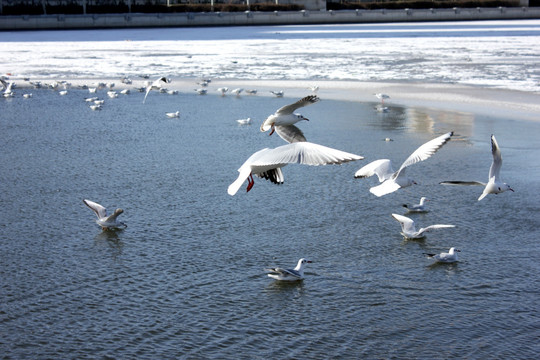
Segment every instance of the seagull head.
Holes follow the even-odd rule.
[[[123,213],[124,211],[123,209],[119,208],[117,208],[114,213],[115,215],[119,215]]]
[[[309,121],[309,119],[300,114],[293,114],[297,117],[298,121],[304,120]]]
[[[304,259],[306,258],[301,258],[298,262],[297,266],[296,266],[295,270],[298,271],[302,270],[305,265],[305,264],[309,263],[313,263],[312,262],[311,260]]]

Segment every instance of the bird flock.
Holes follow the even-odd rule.
[[[319,91],[319,86],[311,86],[312,95],[306,96],[293,103],[280,108],[266,118],[260,126],[260,132],[269,132],[270,137],[274,132],[287,143],[275,148],[264,148],[253,153],[238,169],[239,176],[228,186],[227,193],[233,197],[247,180],[246,192],[250,191],[255,183],[253,176],[265,179],[275,184],[284,184],[284,177],[282,168],[289,164],[300,164],[314,166],[340,164],[365,159],[362,156],[307,141],[305,135],[295,124],[310,120],[295,110],[317,103],[321,99],[313,93]],[[369,188],[370,192],[378,198],[413,185],[417,185],[416,181],[406,175],[406,170],[411,166],[428,159],[450,141],[453,135],[452,131],[437,137],[420,146],[405,159],[396,172],[390,159],[375,160],[357,170],[354,174],[354,178],[366,178],[376,175],[380,184]],[[491,135],[492,162],[488,175],[488,182],[453,180],[440,182],[441,185],[480,185],[485,187],[478,199],[478,202],[490,194],[497,194],[507,191],[514,191],[510,186],[502,181],[500,175],[502,164],[501,150],[494,135]],[[117,209],[109,216],[105,207],[85,198],[82,202],[93,211],[97,218],[96,223],[105,231],[126,229],[127,225],[117,219],[123,213],[123,209]],[[401,233],[405,239],[422,239],[432,230],[455,227],[455,225],[441,224],[430,225],[416,230],[415,222],[410,217],[394,213],[390,215],[401,225]],[[304,279],[304,266],[312,261],[301,258],[294,269],[284,269],[279,267],[267,268],[268,276],[279,281],[295,281]],[[168,77],[160,76],[152,82],[148,81],[137,90],[145,93],[143,103],[147,101],[149,94],[154,91],[175,94],[179,92],[167,90],[164,85],[172,82]],[[438,262],[447,263],[457,262],[459,249],[451,247],[447,253],[434,254],[424,253]],[[36,88],[47,87],[58,91],[60,96],[67,95],[70,84],[66,82],[56,82],[45,85],[25,79]],[[98,83],[94,86],[80,86],[88,89],[90,94],[95,94],[98,89],[107,88],[107,97],[114,98],[120,95],[114,89],[114,83]],[[0,77],[2,96],[6,98],[14,97],[16,84],[4,77]],[[254,96],[258,90],[237,88],[230,91],[227,87],[219,87],[216,92],[224,97],[228,92],[238,97],[243,92]],[[408,213],[422,213],[429,212],[426,205],[427,197],[422,197],[419,204],[411,205],[403,204]],[[105,100],[92,96],[85,99],[91,110],[101,110]],[[195,90],[202,95],[208,94],[207,88],[211,80],[206,79],[196,83],[201,87]],[[378,92],[375,97],[381,100],[381,107],[390,96]],[[164,114],[170,118],[178,118],[181,112],[175,111]],[[251,118],[236,120],[240,124],[251,124]],[[125,77],[120,80],[124,84],[133,84],[129,78]],[[270,91],[277,97],[283,97],[283,91]],[[131,94],[128,88],[119,92],[124,95]],[[32,93],[24,93],[23,98],[32,98]],[[393,141],[387,137],[385,141]]]

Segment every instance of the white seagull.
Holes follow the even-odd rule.
[[[174,112],[166,113],[166,116],[170,118],[178,118],[180,114],[179,111]]]
[[[162,83],[170,83],[170,79],[169,79],[165,77],[160,77],[146,87],[146,92],[145,96],[143,100],[143,105],[148,95],[151,90],[160,90],[162,87]]]
[[[421,213],[428,212],[425,202],[430,200],[425,197],[421,197],[419,204],[411,205],[405,204],[401,205],[406,208],[409,211],[407,212],[416,213]]]
[[[405,216],[397,214],[392,214],[392,217],[400,223],[402,231],[401,234],[407,239],[419,239],[425,237],[424,233],[434,229],[447,228],[452,228],[456,225],[447,225],[441,224],[431,225],[425,228],[421,228],[417,231],[415,227],[415,224],[413,220]]]
[[[242,119],[238,119],[236,120],[238,124],[243,125],[247,125],[251,124],[252,121],[250,117]]]
[[[374,96],[381,100],[381,105],[383,105],[385,99],[389,99],[390,97],[389,95],[382,93],[377,93],[373,95],[376,95]]]
[[[280,90],[281,91],[270,91],[271,93],[277,97],[282,97],[284,96],[284,92]]]
[[[292,104],[287,105],[280,108],[273,114],[268,117],[262,124],[260,128],[261,132],[267,131],[271,129],[270,135],[272,135],[276,127],[281,126],[289,126],[294,124],[302,120],[309,120],[300,114],[294,113],[296,109],[312,104],[320,100],[316,95],[310,95],[303,98]]]
[[[460,250],[453,247],[452,246],[447,254],[443,252],[439,254],[436,254],[424,253],[427,257],[434,258],[437,262],[450,263],[456,262],[458,261],[458,257],[457,252],[460,252]]]
[[[269,180],[276,184],[282,184],[284,180],[283,174],[281,168],[288,164],[293,163],[315,166],[321,165],[340,164],[352,161],[364,159],[363,157],[324,146],[307,142],[296,142],[272,149],[266,148],[259,151],[250,156],[238,170],[239,174],[238,178],[228,187],[228,194],[232,196],[235,195],[244,182],[248,180],[247,191],[250,191],[254,184],[253,175]]]
[[[302,258],[298,262],[294,269],[285,269],[277,267],[264,269],[269,272],[267,276],[277,280],[284,281],[296,281],[304,279],[304,269],[307,263],[312,263],[312,261]]]
[[[489,194],[498,194],[509,190],[510,191],[515,192],[509,185],[505,183],[500,180],[500,170],[502,166],[502,158],[500,149],[494,135],[491,135],[492,154],[493,158],[491,166],[489,172],[489,179],[487,184],[482,182],[472,181],[444,181],[439,184],[446,185],[480,185],[485,186],[483,192],[478,199],[479,201]]]
[[[416,150],[406,159],[398,170],[394,172],[390,159],[382,159],[374,161],[359,169],[355,174],[355,178],[363,178],[377,175],[381,184],[370,188],[370,192],[379,197],[393,192],[401,188],[407,187],[417,183],[405,175],[405,171],[407,167],[418,162],[426,160],[439,150],[442,146],[448,142],[453,134],[453,132],[449,132],[445,134],[425,143]]]
[[[229,89],[226,87],[221,87],[216,90],[221,93],[221,96],[225,96],[225,95]]]
[[[126,224],[117,220],[117,217],[124,212],[121,208],[116,209],[112,215],[107,216],[107,212],[106,208],[99,204],[89,200],[85,199],[83,201],[90,209],[94,211],[97,217],[96,223],[101,226],[103,230],[118,229],[122,229],[127,227]]]
[[[237,95],[235,96],[239,97],[241,93],[244,89],[242,88],[237,88],[232,90],[231,89],[231,93]]]

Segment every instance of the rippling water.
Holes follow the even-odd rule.
[[[151,94],[143,106],[141,93],[108,100],[101,112],[92,112],[83,101],[88,92],[72,89],[64,98],[49,90],[33,90],[34,98],[1,100],[0,245],[0,351],[4,358],[272,358],[534,358],[538,352],[539,186],[540,124],[415,108],[391,107],[387,114],[375,113],[372,103],[323,101],[302,110],[312,121],[300,124],[309,140],[365,156],[363,161],[338,166],[312,167],[292,165],[284,169],[286,183],[279,186],[257,179],[253,191],[230,197],[226,191],[244,160],[257,149],[282,145],[281,138],[260,133],[257,127],[265,117],[292,100],[257,96],[231,97]],[[420,144],[452,129],[457,135],[432,158],[408,170],[422,184],[378,199],[367,191],[376,179],[353,179],[354,172],[369,161],[387,156],[399,164]],[[483,189],[476,187],[457,188],[437,185],[439,181],[451,179],[485,180],[491,160],[489,135],[495,133],[505,158],[501,176],[517,191],[475,201]],[[403,213],[402,202],[416,202],[422,195],[430,198],[431,213],[412,215],[420,226],[436,223],[454,223],[458,227],[430,233],[424,241],[404,241],[390,213]],[[103,233],[94,222],[94,215],[81,201],[86,197],[111,208],[123,207],[127,230]],[[301,256],[312,260],[303,283],[280,284],[265,276],[264,266],[293,266]],[[462,249],[460,264],[435,265],[421,253],[446,251],[451,245]],[[251,116],[255,121],[253,126],[238,126],[234,120]],[[164,112],[180,110],[181,119],[167,119]]]

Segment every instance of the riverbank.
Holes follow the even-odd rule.
[[[540,7],[520,7],[510,8],[500,7],[498,8],[462,8],[440,9],[360,10],[318,11],[256,12],[250,11],[239,13],[224,13],[220,12],[196,13],[144,14],[140,13],[120,14],[64,15],[39,15],[3,16],[0,25],[0,30],[32,30],[122,28],[160,27],[232,26],[255,25],[288,25],[319,24],[363,23],[406,22],[440,21],[479,20],[528,19],[540,19]]]

